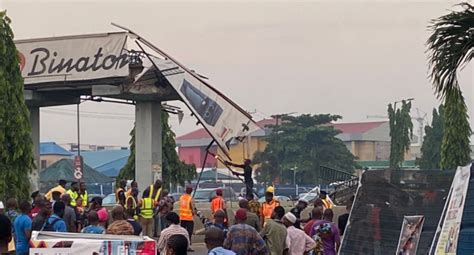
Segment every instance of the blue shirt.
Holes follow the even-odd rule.
[[[208,254],[211,255],[236,255],[236,253],[230,250],[225,249],[222,247],[217,247],[215,248],[211,250],[210,250]]]
[[[103,234],[105,233],[105,229],[103,227],[94,225],[90,225],[81,230],[82,233],[99,234]]]
[[[31,231],[32,227],[32,221],[29,216],[24,214],[19,214],[21,215],[17,216],[14,222],[15,236],[15,241],[16,249],[17,253],[28,253],[29,251],[29,237],[28,239],[25,233],[27,231]]]
[[[53,226],[54,231],[57,232],[67,232],[67,227],[64,220],[63,220],[58,216],[54,214],[53,215],[49,217],[45,224],[50,224],[54,221],[56,221]],[[58,219],[60,220],[55,220]]]

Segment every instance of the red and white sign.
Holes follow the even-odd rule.
[[[81,180],[83,177],[82,165],[82,161],[81,156],[75,156],[74,159],[74,178],[77,180]]]

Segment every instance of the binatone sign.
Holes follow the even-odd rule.
[[[20,60],[20,67],[25,84],[49,83],[69,81],[92,80],[120,77],[125,77],[129,74],[127,53],[124,49],[127,37],[127,33],[111,33],[107,34],[102,34],[82,36],[61,37],[42,39],[24,40],[16,41],[16,46],[19,52]]]

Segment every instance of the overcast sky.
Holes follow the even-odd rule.
[[[367,115],[386,115],[387,103],[406,98],[415,98],[412,115],[416,116],[416,108],[427,113],[430,120],[432,108],[439,104],[427,79],[427,60],[425,42],[429,34],[427,27],[431,19],[444,14],[458,1],[356,1],[278,1],[223,1],[219,2],[177,1],[168,2],[152,1],[44,1],[0,0],[0,8],[7,9],[17,39],[117,31],[109,22],[113,22],[129,27],[163,49],[189,67],[210,78],[210,83],[248,111],[256,111],[255,117],[259,119],[277,113],[330,113],[343,115],[343,122],[368,121]],[[81,109],[86,112],[81,124],[81,142],[90,144],[123,145],[128,144],[130,130],[133,124],[134,106],[99,103],[85,103]],[[41,141],[76,142],[75,105],[41,109]],[[460,80],[470,111],[470,116],[474,116],[473,64],[469,64],[460,74]],[[172,117],[173,130],[179,135],[196,129],[195,122],[189,113],[181,125],[177,125],[177,117]]]

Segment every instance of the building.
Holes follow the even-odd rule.
[[[197,130],[176,138],[176,143],[178,147],[178,152],[180,159],[189,164],[195,164],[198,168],[202,167],[207,147],[212,140],[209,134],[202,128]],[[248,158],[252,159],[255,152],[264,150],[267,144],[264,138],[272,131],[267,127],[270,125],[276,125],[276,119],[265,119],[257,122],[257,123],[262,129],[254,132],[242,142],[231,142],[229,148],[230,156],[234,162],[242,162]],[[212,156],[208,156],[205,167],[212,168],[224,168],[225,166],[219,161]],[[217,149],[216,145],[211,147],[210,151],[215,153]]]
[[[357,161],[374,161],[389,160],[390,154],[390,150],[389,121],[378,121],[376,122],[368,122],[340,123],[331,125],[342,132],[336,137],[343,141],[349,151],[355,156]]]
[[[44,143],[40,143],[40,169],[44,169],[48,167],[57,161],[58,161],[65,158],[71,158],[74,154],[70,152],[54,142],[42,142]]]

